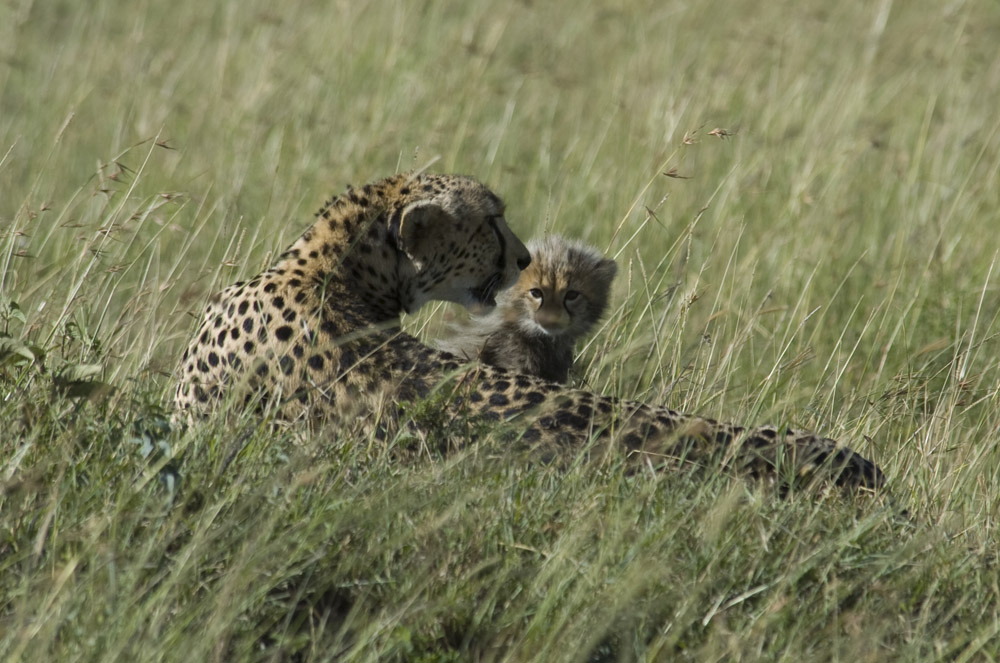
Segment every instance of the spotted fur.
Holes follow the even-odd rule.
[[[399,408],[437,393],[450,415],[497,424],[550,457],[565,456],[585,447],[593,454],[626,452],[630,459],[661,465],[666,459],[722,457],[726,463],[756,475],[773,475],[779,466],[789,476],[819,476],[843,485],[877,488],[885,482],[882,472],[870,461],[829,439],[802,431],[743,427],[575,389],[500,368],[463,362],[456,356],[430,348],[399,330],[399,313],[414,311],[431,298],[471,305],[492,305],[497,291],[513,285],[530,259],[525,246],[508,230],[499,197],[471,178],[442,175],[400,175],[344,193],[320,210],[317,221],[267,271],[228,288],[211,301],[179,369],[176,405],[190,417],[217,407],[223,399],[245,400],[276,408],[283,418],[343,419],[348,412],[370,418],[380,412],[379,431],[389,432]]]

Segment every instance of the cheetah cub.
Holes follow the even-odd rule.
[[[572,364],[575,342],[590,331],[606,310],[610,287],[617,271],[616,263],[584,243],[557,236],[548,236],[526,243],[532,259],[514,286],[497,296],[497,307],[488,314],[472,318],[468,323],[455,326],[453,335],[436,343],[439,348],[470,360],[478,359],[487,364],[565,384]]]

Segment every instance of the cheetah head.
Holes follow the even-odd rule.
[[[451,301],[475,310],[495,307],[497,293],[512,286],[517,280],[520,273],[532,260],[524,244],[511,232],[505,220],[503,202],[486,187],[472,179],[452,176],[437,186],[430,197],[411,202],[403,209],[393,230],[399,250],[408,257],[415,273],[415,286],[407,311],[412,312],[429,300]]]

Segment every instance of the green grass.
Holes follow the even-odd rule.
[[[991,2],[762,3],[750,2],[304,2],[285,8],[263,1],[24,2],[0,7],[0,661],[626,661],[639,660],[992,661],[1000,658],[1000,450],[1000,263],[999,7]],[[620,260],[614,310],[580,357],[591,388],[731,420],[819,429],[879,461],[909,519],[867,497],[801,494],[782,500],[772,488],[711,471],[627,475],[619,460],[544,468],[488,439],[457,455],[414,454],[412,441],[379,444],[346,430],[298,431],[230,412],[182,431],[165,432],[171,374],[206,297],[224,285],[256,272],[301,232],[329,194],[404,169],[474,174],[506,197],[510,224],[523,239],[553,230],[595,242]],[[431,335],[454,310],[436,306],[404,321],[408,329]]]

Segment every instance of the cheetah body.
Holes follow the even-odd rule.
[[[477,181],[455,175],[398,175],[333,198],[317,215],[317,221],[267,270],[245,282],[232,285],[211,301],[181,364],[175,398],[178,409],[193,418],[227,402],[264,401],[284,418],[343,419],[346,412],[371,416],[388,411],[390,423],[401,404],[416,402],[437,389],[451,415],[501,424],[549,457],[588,447],[592,454],[624,448],[631,459],[661,460],[679,455],[691,461],[722,452],[728,462],[755,475],[771,475],[779,465],[798,476],[820,474],[845,485],[879,487],[885,479],[876,465],[832,440],[806,432],[765,427],[751,429],[574,389],[488,365],[464,363],[457,356],[430,348],[399,330],[399,313],[414,311],[431,298],[471,305],[494,305],[496,292],[512,285],[529,261],[528,251],[506,226],[501,199]]]

